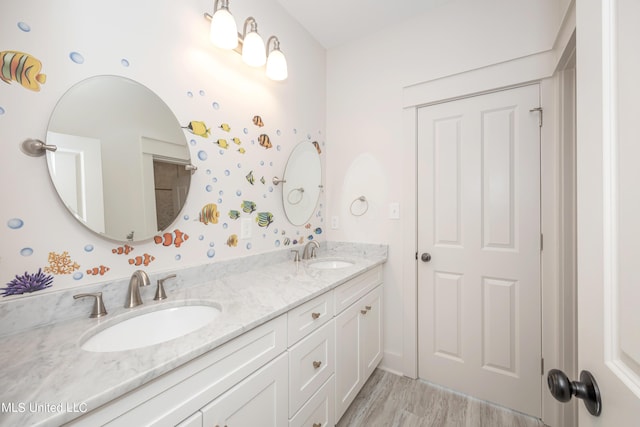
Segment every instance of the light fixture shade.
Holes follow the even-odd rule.
[[[266,61],[265,45],[263,39],[255,30],[245,35],[243,42],[242,53],[243,61],[250,66],[257,67],[264,65]]]
[[[210,41],[219,47],[226,49],[233,49],[237,47],[238,43],[238,32],[235,20],[229,11],[225,8],[221,8],[215,12],[211,20]]]
[[[285,80],[288,76],[287,64],[286,59],[283,53],[278,49],[277,49],[270,52],[267,60],[266,69],[266,74],[270,79],[278,81]]]

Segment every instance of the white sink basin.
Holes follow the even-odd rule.
[[[136,349],[160,343],[186,335],[212,322],[221,312],[217,307],[203,305],[190,305],[161,309],[136,316],[115,324],[95,334],[80,346],[83,350],[95,352],[109,352]]]
[[[322,269],[336,269],[348,267],[354,265],[354,263],[350,261],[338,259],[320,259],[322,260],[311,261],[308,265],[313,268]]]

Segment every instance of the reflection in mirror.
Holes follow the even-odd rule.
[[[51,178],[60,197],[76,219],[95,232],[117,241],[139,241],[147,239],[170,226],[177,217],[185,202],[189,188],[191,173],[184,167],[190,164],[189,152],[183,130],[168,106],[153,92],[136,82],[119,76],[96,76],[80,82],[66,92],[55,107],[50,120],[47,135],[47,143],[58,146],[57,152],[47,151],[47,162]]]
[[[294,225],[303,225],[310,219],[314,212],[320,195],[322,174],[320,157],[318,151],[312,142],[304,141],[296,146],[288,159],[283,178],[283,204],[285,213],[289,221]]]

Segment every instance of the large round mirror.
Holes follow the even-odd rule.
[[[310,219],[314,212],[320,195],[322,174],[321,173],[321,163],[318,151],[314,144],[307,141],[298,144],[291,153],[286,166],[284,174],[283,193],[283,204],[285,213],[289,221],[294,225],[303,225]]]
[[[82,223],[94,232],[117,241],[139,241],[147,239],[170,226],[177,217],[185,202],[190,184],[190,157],[184,132],[171,110],[155,93],[138,83],[120,76],[96,76],[80,82],[67,91],[58,102],[51,116],[47,133],[47,144],[58,146],[55,152],[47,151],[47,162],[50,176],[59,195],[71,213]]]

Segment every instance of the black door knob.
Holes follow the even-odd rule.
[[[428,253],[423,253],[421,256],[421,260],[424,262],[429,262],[431,259],[431,255]]]
[[[557,369],[553,369],[548,372],[547,381],[550,392],[559,402],[566,402],[570,401],[572,396],[582,399],[589,413],[595,416],[599,416],[601,412],[602,406],[600,392],[594,377],[589,371],[582,371],[580,374],[580,381],[570,381],[563,371]]]

